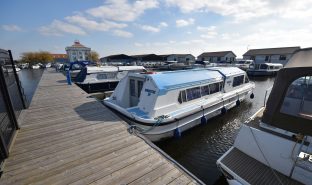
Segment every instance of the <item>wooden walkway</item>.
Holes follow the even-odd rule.
[[[63,75],[59,73],[45,71],[39,84],[30,106],[27,110],[23,111],[20,120],[21,124],[21,128],[18,132],[13,145],[10,151],[10,156],[5,162],[3,175],[0,180],[0,184],[38,184],[42,185],[51,184],[79,184],[83,185],[90,184],[194,184],[198,183],[194,179],[175,164],[170,161],[140,138],[128,133],[126,123],[121,120],[109,110],[100,103],[91,98],[76,85],[68,86]]]

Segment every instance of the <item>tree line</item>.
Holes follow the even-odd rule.
[[[53,62],[54,59],[51,53],[46,51],[40,51],[38,52],[26,52],[22,53],[21,58],[21,62],[24,63],[28,63],[32,65],[32,64],[41,63],[46,63]],[[89,58],[94,62],[98,62],[99,60],[99,54],[95,51],[91,51]]]

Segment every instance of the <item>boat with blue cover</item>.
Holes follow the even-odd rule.
[[[140,132],[153,141],[157,141],[174,136],[179,136],[184,131],[201,123],[206,123],[208,119],[225,112],[232,107],[239,106],[241,102],[249,95],[253,96],[254,83],[250,82],[245,71],[235,67],[213,67],[210,68],[164,72],[160,72],[144,74],[131,73],[121,80],[113,93],[110,97],[104,100],[104,104],[117,112],[127,121],[131,124],[132,131]]]

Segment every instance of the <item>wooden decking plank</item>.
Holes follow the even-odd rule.
[[[96,101],[75,85],[70,86],[66,84],[65,77],[61,74],[49,71],[45,71],[39,83],[28,110],[23,110],[23,116],[19,119],[22,123],[19,131],[11,149],[9,158],[5,161],[4,172],[0,180],[0,184],[84,184],[101,184],[105,183],[114,184],[134,184],[153,183],[164,184],[171,183],[175,184],[193,182],[191,177],[185,174],[182,170],[178,168],[140,138],[128,133],[126,123],[123,121],[101,103]]]
[[[54,182],[54,184],[69,184],[78,181],[83,178],[93,174],[97,172],[120,162],[128,159],[129,156],[138,155],[143,152],[149,149],[149,147],[145,145],[142,145],[142,141],[132,145],[126,146],[126,147],[119,150],[117,150],[111,153],[104,156],[100,156],[100,157],[90,161],[87,163],[82,163],[69,170],[63,171],[63,172],[45,179],[42,181],[38,181],[38,184],[46,184],[49,182]]]
[[[159,177],[163,176],[164,175],[168,172],[174,168],[173,165],[169,165],[165,163],[166,164],[164,164],[153,170],[141,177],[129,183],[129,185],[143,185],[151,183],[153,181]]]
[[[34,164],[27,165],[27,171],[21,169],[17,169],[11,172],[6,172],[11,176],[17,176],[9,183],[17,184],[20,182],[26,183],[26,184],[37,180],[38,177],[46,176],[50,176],[54,175],[67,168],[72,168],[74,163],[80,163],[88,161],[92,157],[105,155],[117,149],[119,149],[131,144],[138,142],[138,140],[133,138],[131,139],[127,138],[102,146],[96,146],[91,150],[83,151],[83,153],[75,153],[80,150],[73,151],[69,153],[64,158],[62,155],[58,155],[51,159],[52,158],[46,159],[49,161],[40,161]],[[52,170],[57,168],[57,171]]]
[[[27,148],[24,148],[14,152],[12,156],[13,157],[15,161],[16,160],[23,158],[20,156],[24,156],[24,159],[30,159],[30,157],[35,158],[36,156],[40,156],[49,154],[54,153],[58,151],[66,149],[70,147],[76,146],[101,138],[106,137],[102,135],[106,134],[106,135],[116,133],[114,134],[120,133],[123,129],[120,125],[116,127],[108,129],[107,130],[106,132],[101,131],[97,132],[93,132],[92,134],[84,136],[82,136],[74,138],[69,138],[71,139],[63,142],[53,143],[52,142],[53,147],[50,147],[51,143],[45,143],[41,145],[37,145],[36,147],[32,146]],[[27,156],[26,157],[26,153],[28,152]]]

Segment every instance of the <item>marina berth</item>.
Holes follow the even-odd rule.
[[[85,66],[77,75],[75,80],[77,85],[80,87],[85,91],[89,93],[98,92],[110,91],[114,90],[120,80],[124,77],[129,73],[137,73],[144,72],[147,70],[142,66],[103,66],[99,67],[93,66]]]
[[[276,75],[279,70],[283,68],[283,65],[279,63],[264,63],[260,64],[253,64],[249,66],[249,70],[248,68],[247,71],[248,75],[255,76],[271,76]]]
[[[312,84],[312,48],[297,50],[290,59],[285,68],[281,69],[276,77],[274,85],[266,106],[262,108],[243,124],[236,138],[233,146],[223,155],[217,160],[217,165],[220,170],[225,176],[230,185],[235,184],[265,184],[269,185],[282,184],[312,184]]]
[[[124,78],[119,83],[112,95],[108,98],[104,100],[104,104],[117,112],[127,121],[132,125],[130,129],[142,133],[153,141],[157,141],[174,136],[180,136],[182,132],[201,123],[206,123],[208,119],[217,115],[226,113],[228,109],[237,106],[249,95],[253,98],[254,83],[249,81],[245,71],[235,67],[213,67],[210,68],[164,72],[159,72],[151,74],[138,74],[130,73]]]

